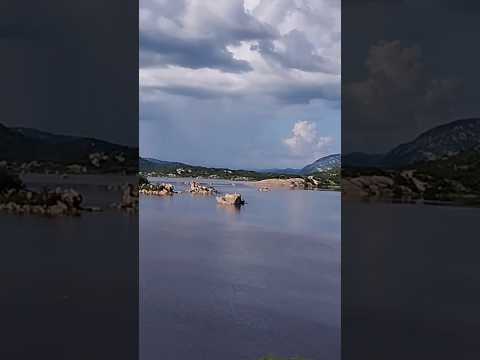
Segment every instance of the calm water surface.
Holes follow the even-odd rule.
[[[181,194],[166,198],[152,197],[141,197],[140,224],[140,256],[141,320],[140,347],[142,360],[159,359],[171,360],[194,359],[254,359],[267,354],[286,356],[303,356],[310,359],[340,359],[340,194],[333,192],[279,190],[263,193],[241,184],[234,186],[227,182],[215,181],[215,187],[223,192],[239,192],[246,198],[247,204],[239,210],[217,205],[214,197],[203,197]],[[182,190],[184,179],[175,179],[176,188]]]
[[[0,271],[2,282],[0,293],[3,305],[0,312],[4,328],[1,354],[7,359],[28,359],[40,354],[49,354],[51,359],[134,359],[138,352],[138,219],[136,215],[108,209],[108,203],[119,200],[120,192],[106,191],[103,187],[86,185],[74,187],[86,196],[86,204],[107,207],[102,213],[84,213],[78,217],[61,217],[49,218],[41,216],[0,213],[0,227],[2,231],[0,246]]]

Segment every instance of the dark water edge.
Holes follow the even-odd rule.
[[[140,321],[140,348],[142,360],[159,359],[255,359],[270,354],[282,356],[302,356],[308,359],[340,359],[340,266],[339,193],[277,191],[258,193],[253,189],[241,188],[240,192],[247,198],[247,205],[239,211],[219,208],[211,198],[195,198],[188,194],[179,194],[167,199],[161,198],[141,197],[140,216],[140,286],[141,290]]]
[[[424,206],[422,205],[434,206],[451,207],[480,208],[480,203],[477,199],[469,200],[462,199],[460,200],[442,200],[410,199],[400,199],[378,198],[365,198],[361,199],[343,199],[348,203],[378,204],[389,204],[412,205],[417,205]]]
[[[342,206],[342,356],[346,359],[360,358],[401,360],[410,358],[429,359],[478,359],[480,355],[476,329],[480,323],[480,312],[478,306],[480,299],[480,272],[478,230],[479,210],[474,208],[458,207],[355,202],[345,201]]]
[[[2,345],[1,354],[7,359],[24,359],[40,357],[47,354],[50,359],[133,359],[137,357],[138,344],[138,217],[111,211],[103,213],[84,213],[78,217],[67,217],[50,218],[32,215],[25,216],[0,214],[0,221],[2,233],[0,245],[0,272],[2,280],[0,291],[3,306],[1,311],[2,325]]]

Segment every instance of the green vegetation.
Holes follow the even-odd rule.
[[[424,195],[426,199],[451,201],[460,200],[480,204],[480,152],[472,150],[450,157],[435,161],[422,163],[417,165],[416,177],[430,185]]]
[[[24,186],[22,182],[18,176],[7,172],[6,170],[2,169],[0,169],[0,191],[2,191],[12,189],[22,189]]]
[[[148,185],[150,183],[146,177],[140,174],[139,177],[139,183],[140,187],[142,185]]]
[[[480,205],[480,152],[474,149],[452,156],[445,157],[436,160],[421,162],[398,169],[358,168],[348,168],[342,169],[342,178],[347,182],[357,179],[364,185],[363,190],[375,197],[382,197],[398,199],[420,199],[433,202],[449,202],[461,205]],[[389,183],[384,179],[391,179]]]
[[[257,181],[269,179],[282,179],[303,178],[307,184],[309,188],[314,188],[336,190],[340,190],[340,167],[320,172],[315,172],[311,174],[299,174],[272,172],[262,172],[247,170],[224,168],[213,168],[189,165],[182,163],[161,161],[153,159],[149,159],[139,158],[139,165],[140,175],[146,177],[165,177],[170,178],[174,177],[187,178],[220,179],[232,181]]]
[[[163,166],[149,171],[141,171],[139,176],[146,177],[177,177],[196,178],[221,179],[232,181],[256,181],[268,179],[279,179],[302,178],[306,180],[310,183],[316,183],[315,187],[325,189],[339,189],[340,183],[340,169],[335,169],[322,172],[318,172],[308,176],[273,173],[262,173],[253,171],[198,167],[184,166],[180,167],[176,166]]]

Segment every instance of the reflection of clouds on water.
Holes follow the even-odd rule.
[[[223,356],[210,355],[208,359],[239,358],[238,354],[245,351],[249,358],[256,358],[247,349],[268,353],[272,347],[284,353],[296,353],[299,348],[308,355],[325,353],[325,358],[331,359],[339,347],[340,325],[340,245],[337,234],[332,242],[329,234],[339,230],[339,223],[331,219],[329,212],[340,212],[340,193],[279,190],[263,193],[254,188],[240,184],[234,188],[228,184],[214,185],[222,193],[235,191],[242,194],[247,203],[241,208],[217,204],[215,196],[192,196],[188,194],[176,194],[167,200],[150,197],[141,197],[140,228],[140,259],[142,290],[147,295],[142,303],[141,316],[144,320],[142,344],[151,344],[150,353],[156,355],[158,348],[166,348],[180,338],[189,343],[210,343],[221,334],[222,341],[215,344]],[[192,348],[192,356],[198,349]],[[191,316],[180,316],[186,312]]]

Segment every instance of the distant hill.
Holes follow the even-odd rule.
[[[193,166],[186,164],[178,162],[174,162],[164,161],[152,158],[147,158],[139,157],[139,171],[145,172],[159,170],[168,168],[174,170],[177,168],[184,168],[193,167]]]
[[[216,177],[220,178],[231,177],[255,177],[259,174],[255,171],[241,170],[235,170],[227,168],[213,168],[191,165],[179,162],[173,162],[160,160],[152,158],[145,158],[141,157],[139,163],[139,172],[154,172],[161,176],[183,176],[194,177],[198,176],[205,177]]]
[[[14,127],[10,128],[0,124],[0,160],[21,162],[32,161],[45,161],[63,163],[83,162],[88,161],[89,154],[97,152],[112,153],[121,153],[126,157],[127,161],[138,161],[138,149],[91,138],[61,135],[54,134],[34,129],[18,127]]]
[[[301,169],[289,168],[273,168],[269,169],[261,169],[256,171],[263,173],[283,174],[300,175],[301,171]]]
[[[301,175],[309,175],[314,173],[340,169],[341,165],[341,154],[333,154],[321,158],[310,164],[300,169],[289,168],[279,169],[274,168],[270,169],[259,170],[259,172],[266,173],[280,174]]]
[[[409,165],[414,163],[441,159],[443,156],[452,156],[471,149],[480,145],[480,118],[466,119],[459,120],[443,125],[434,128],[421,134],[417,138],[410,142],[398,146],[385,155],[382,161],[386,166],[400,166]]]
[[[140,158],[139,164],[142,175],[150,176],[171,177],[195,177],[232,180],[262,180],[275,178],[276,179],[288,179],[294,177],[305,177],[313,175],[314,179],[308,179],[315,187],[327,189],[339,189],[340,177],[340,168],[339,155],[335,154],[321,159],[309,165],[303,169],[276,169],[256,171],[246,170],[240,170],[224,168],[212,168],[197,166],[176,162],[172,162],[164,161],[152,158]]]
[[[395,168],[407,166],[417,163],[421,163],[440,159],[453,156],[480,146],[480,118],[472,118],[458,120],[433,128],[421,134],[412,141],[399,145],[387,153],[382,155],[375,154],[353,153],[343,155],[342,161],[345,167],[366,167]]]
[[[300,173],[304,175],[309,175],[318,172],[323,172],[332,170],[336,170],[340,169],[341,165],[341,154],[333,154],[328,156],[323,157],[308,165],[301,169]]]
[[[0,155],[1,167],[12,173],[22,173],[26,172],[37,173],[95,173],[100,174],[115,173],[130,174],[138,172],[138,149],[93,138],[59,135],[30,128],[14,127],[10,128],[0,124]]]
[[[377,167],[382,165],[382,162],[385,155],[383,154],[370,154],[359,152],[353,152],[355,153],[342,154],[342,163],[343,167]]]

